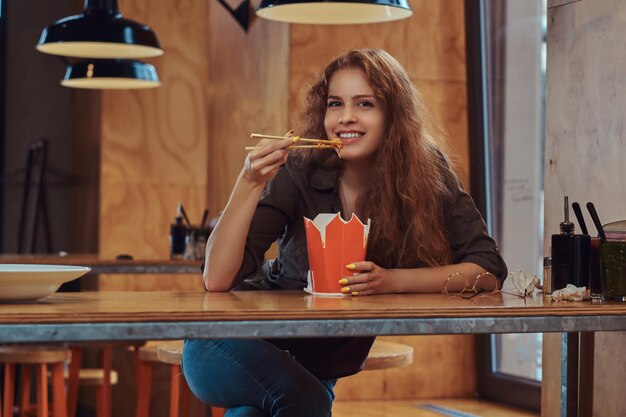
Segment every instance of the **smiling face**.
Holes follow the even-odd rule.
[[[385,124],[385,117],[382,103],[377,99],[362,70],[358,68],[347,68],[336,71],[330,78],[326,111],[324,121],[325,130],[328,138],[340,138],[344,146],[341,152],[341,157],[347,161],[371,158],[379,148],[384,138]]]

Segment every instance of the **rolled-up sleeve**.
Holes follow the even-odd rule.
[[[293,221],[297,190],[286,166],[282,166],[275,177],[268,182],[260,198],[251,222],[245,245],[243,262],[231,287],[235,287],[245,280],[254,276],[260,271],[263,265],[265,253],[271,245],[283,235],[288,224]]]
[[[455,175],[449,172],[447,180],[451,193],[450,203],[444,213],[450,238],[452,254],[452,263],[470,262],[478,265],[502,280],[507,276],[507,267],[499,251],[495,241],[489,236],[485,222],[476,207],[472,199],[463,189]]]

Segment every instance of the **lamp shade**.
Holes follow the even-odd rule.
[[[58,20],[43,30],[36,49],[44,53],[72,57],[99,58],[146,58],[162,55],[163,51],[153,30],[149,27],[128,19],[123,18],[117,6],[117,0],[85,0],[85,9],[80,15],[71,16]]]
[[[258,16],[266,19],[284,22],[311,24],[358,24],[386,22],[410,17],[413,12],[407,0],[343,0],[339,1],[331,0],[263,0],[256,12]]]
[[[154,65],[134,60],[89,59],[80,61],[67,67],[64,78],[60,84],[67,87],[91,89],[141,89],[159,87],[161,84]]]

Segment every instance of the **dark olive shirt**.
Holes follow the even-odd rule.
[[[314,169],[308,174],[288,160],[287,164],[282,166],[275,177],[267,184],[261,196],[252,220],[246,242],[244,257],[241,267],[233,284],[233,290],[301,290],[307,285],[308,260],[303,217],[313,219],[318,213],[336,213],[342,211],[337,189],[339,172],[335,170]],[[469,195],[463,191],[455,175],[448,170],[444,175],[451,192],[451,198],[444,205],[444,217],[452,254],[452,263],[473,262],[502,279],[506,276],[507,268],[493,240],[488,236],[485,224]],[[312,373],[321,378],[335,378],[354,374],[360,370],[374,341],[374,337],[342,337],[337,338],[289,339],[274,339],[268,340],[283,350],[287,350]],[[264,254],[272,243],[278,239],[279,253],[277,260],[264,261]]]

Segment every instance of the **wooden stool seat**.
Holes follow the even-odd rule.
[[[366,360],[364,370],[386,369],[409,366],[413,363],[413,354],[414,350],[412,346],[398,343],[382,341],[375,341]],[[180,365],[182,359],[183,341],[172,341],[157,343],[157,349],[156,349],[158,361],[174,365]]]
[[[386,369],[409,366],[413,363],[413,356],[414,350],[412,346],[398,343],[376,340],[373,345],[365,362],[364,370],[369,370]]]
[[[157,349],[157,356],[159,361],[162,362],[173,365],[181,365],[182,360],[183,344],[183,340],[177,341],[162,342],[158,344]]]
[[[157,351],[157,346],[164,342],[156,341],[149,341],[143,345],[136,347],[137,358],[142,361],[147,362],[158,362]],[[131,347],[128,348],[131,349]]]
[[[71,356],[70,350],[61,346],[33,345],[16,345],[14,346],[0,346],[0,363],[25,364],[48,364],[68,361]]]

